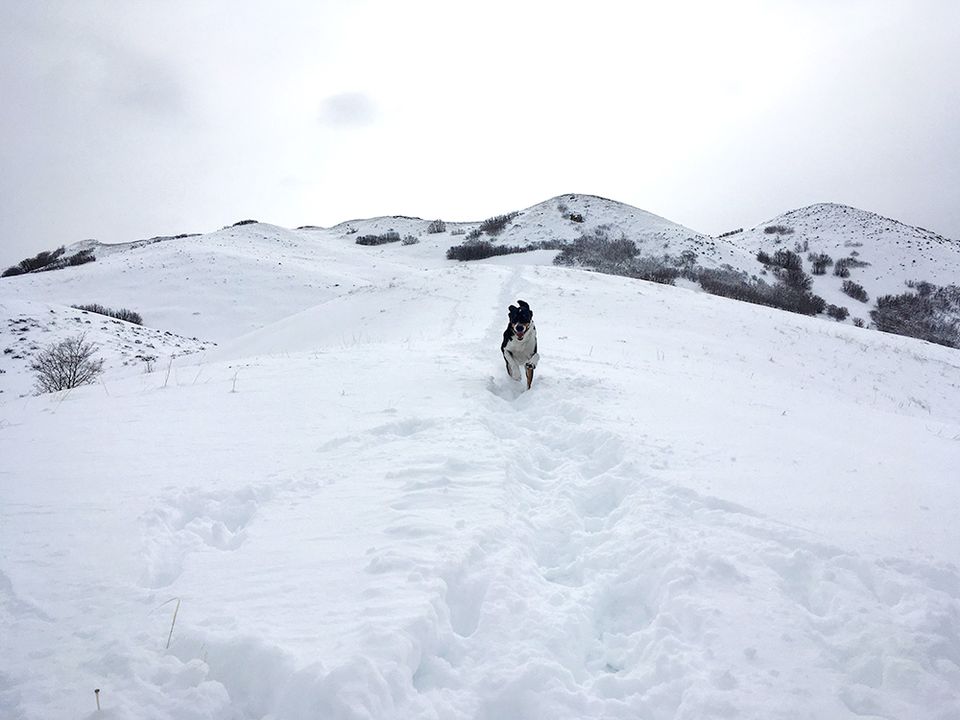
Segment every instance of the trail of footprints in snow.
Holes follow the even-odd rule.
[[[456,692],[450,665],[468,666],[460,674],[501,684],[500,706],[482,709],[487,714],[519,706],[524,692],[563,687],[587,704],[569,708],[573,712],[674,712],[693,683],[707,683],[698,690],[720,716],[738,713],[732,693],[743,683],[801,695],[818,682],[809,666],[824,662],[818,648],[833,666],[821,672],[824,680],[847,675],[851,684],[836,688],[837,697],[855,714],[875,708],[884,681],[921,703],[938,696],[947,708],[958,702],[952,688],[960,661],[960,621],[955,610],[960,599],[960,575],[953,567],[929,567],[898,561],[876,562],[812,540],[802,532],[774,523],[727,502],[656,482],[628,460],[621,437],[583,427],[584,411],[571,403],[543,395],[520,411],[493,390],[489,428],[504,446],[512,517],[444,573],[452,642],[433,657],[424,657],[414,679],[418,690]],[[768,627],[787,627],[780,638],[764,637]],[[896,666],[903,655],[915,661],[910,668]]]
[[[319,486],[316,481],[272,481],[262,484],[250,484],[236,489],[208,490],[193,488],[172,490],[165,493],[157,507],[142,515],[144,570],[139,582],[146,588],[161,588],[171,585],[183,572],[185,560],[189,554],[211,548],[221,551],[234,551],[241,547],[247,537],[247,527],[263,505],[280,495],[300,491],[309,491]]]

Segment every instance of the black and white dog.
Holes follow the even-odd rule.
[[[525,370],[528,390],[531,386],[535,369],[539,360],[536,331],[532,318],[533,314],[528,304],[522,300],[517,300],[517,306],[511,305],[508,310],[509,318],[509,323],[503,334],[503,340],[501,350],[505,360],[507,372],[511,378],[517,381],[521,380],[520,369],[522,365]]]

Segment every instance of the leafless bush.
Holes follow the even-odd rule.
[[[839,321],[843,321],[849,316],[849,312],[847,308],[842,306],[837,306],[829,303],[826,307],[826,311],[827,315]]]
[[[447,250],[446,257],[451,260],[467,261],[484,259],[495,256],[528,252],[536,248],[505,245],[494,245],[490,242],[485,240],[472,240],[457,246],[452,246]]]
[[[815,253],[808,254],[808,259],[812,264],[812,275],[825,275],[827,267],[833,264],[833,259],[828,255],[824,253],[815,254]]]
[[[764,228],[764,234],[771,234],[784,235],[791,234],[794,232],[793,228],[787,226],[781,225],[772,225]]]
[[[481,223],[479,227],[480,231],[492,236],[499,234],[518,214],[517,212],[512,212],[505,215],[500,215],[489,218]]]
[[[389,231],[378,235],[374,234],[359,236],[355,242],[360,245],[371,246],[386,244],[394,242],[401,242],[400,234],[395,231]]]
[[[43,251],[32,257],[22,260],[16,265],[5,269],[0,276],[7,277],[36,272],[55,270],[96,261],[92,250],[82,250],[65,257],[65,248],[62,246],[52,251]]]
[[[427,228],[427,233],[430,234],[442,233],[446,231],[446,223],[440,219],[432,221]]]
[[[85,335],[81,334],[56,343],[39,353],[31,364],[31,369],[36,373],[35,386],[38,394],[73,388],[93,382],[103,371],[103,359],[93,358],[97,346],[86,341]]]
[[[844,293],[853,298],[865,303],[869,300],[868,294],[861,284],[859,284],[850,280],[844,280],[841,288]]]
[[[119,311],[95,303],[86,305],[72,305],[71,307],[82,311],[91,312],[115,318],[124,321],[139,325],[143,325],[143,320],[139,313],[122,307]]]
[[[862,261],[854,257],[848,257],[837,260],[834,269],[834,275],[839,277],[846,278],[850,276],[849,268],[859,268],[869,266],[869,262]]]
[[[960,286],[952,285],[939,287],[930,283],[920,282],[912,285],[915,292],[877,297],[875,309],[870,310],[870,316],[877,328],[882,331],[918,338],[950,347],[960,347]]]

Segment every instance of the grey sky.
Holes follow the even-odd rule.
[[[571,191],[605,195],[713,234],[755,224],[786,210],[822,200],[847,203],[960,238],[960,136],[955,129],[960,98],[960,4],[952,0],[763,0],[647,2],[490,0],[478,4],[437,0],[276,0],[270,3],[239,0],[99,0],[71,1],[3,0],[0,17],[0,266],[41,250],[91,237],[116,243],[159,234],[206,231],[249,217],[288,226],[331,224],[353,218],[395,213],[460,220],[481,219]]]

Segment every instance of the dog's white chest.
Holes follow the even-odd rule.
[[[534,354],[537,346],[536,339],[536,331],[531,327],[522,339],[512,338],[506,343],[505,350],[509,352],[519,363],[526,363]]]

